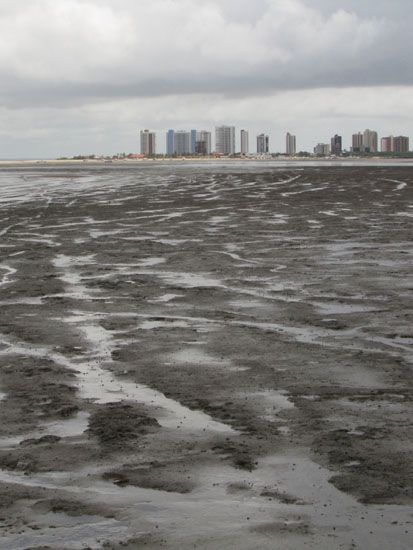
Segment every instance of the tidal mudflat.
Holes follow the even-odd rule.
[[[401,549],[411,548],[413,512],[412,469],[412,267],[413,167],[298,167],[228,163],[224,165],[104,166],[7,166],[0,170],[0,545],[1,549],[194,549]]]

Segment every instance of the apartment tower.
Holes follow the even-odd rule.
[[[362,140],[363,145],[362,150],[365,152],[372,153],[376,153],[378,150],[378,135],[376,131],[371,131],[373,130],[366,129],[363,134],[363,142]]]
[[[333,155],[340,156],[342,153],[342,137],[336,134],[331,140],[331,152]]]
[[[174,142],[175,135],[175,131],[171,129],[167,131],[166,142],[166,154],[169,156],[173,156],[175,152],[175,140]]]
[[[240,137],[242,138],[240,139],[241,145],[241,155],[248,155],[249,153],[249,132],[246,130],[242,129]]]
[[[146,129],[140,132],[140,148],[141,154],[150,157],[156,155],[156,136],[155,132],[152,132]]]
[[[207,131],[201,131],[197,133],[196,138],[195,153],[199,155],[206,156],[211,155],[211,132]]]
[[[187,155],[191,153],[191,132],[183,131],[176,131],[174,134],[174,151],[176,155],[181,156]]]
[[[264,134],[260,134],[257,138],[257,154],[268,154],[269,152],[269,136]]]
[[[403,136],[396,136],[398,137],[394,137],[394,152],[397,153],[405,153],[409,152],[410,148],[409,143],[409,137]]]
[[[287,133],[286,136],[286,154],[289,156],[294,156],[296,153],[296,136],[289,133]]]
[[[352,140],[352,152],[357,153],[359,153],[363,151],[363,134],[359,132],[360,133],[354,134],[353,133]]]
[[[216,153],[223,155],[235,155],[235,127],[231,126],[221,126],[215,128],[216,136]]]

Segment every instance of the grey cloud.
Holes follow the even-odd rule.
[[[9,49],[9,56],[3,55],[0,71],[1,82],[0,101],[10,107],[52,105],[60,106],[86,103],[100,100],[180,94],[219,93],[227,95],[260,94],[278,90],[377,85],[409,85],[413,83],[413,61],[407,53],[411,47],[409,18],[412,13],[409,0],[392,2],[393,9],[389,9],[389,2],[375,2],[373,10],[370,1],[346,2],[343,11],[342,2],[322,0],[263,0],[253,3],[242,0],[211,0],[204,2],[153,0],[152,6],[159,4],[159,13],[153,7],[145,12],[142,7],[128,1],[121,5],[111,0],[105,2],[74,0],[61,0],[62,13],[49,1],[34,2],[30,0],[20,9],[13,3],[3,2],[0,19],[11,33],[0,39],[0,56]],[[168,28],[169,16],[179,26],[175,31]],[[164,15],[161,8],[169,6],[170,16]],[[198,26],[204,37],[197,41],[198,31],[194,26]],[[15,41],[6,43],[7,38],[17,33]],[[45,32],[44,40],[51,40],[46,45],[38,35]],[[43,9],[36,20],[36,6]],[[28,4],[33,9],[25,19]],[[44,16],[49,17],[48,28],[44,24]]]
[[[9,109],[50,107],[61,108],[111,100],[156,97],[193,94],[198,95],[217,94],[221,96],[239,98],[251,96],[259,96],[282,91],[321,88],[343,88],[393,85],[408,86],[413,84],[413,77],[408,64],[401,60],[397,63],[391,63],[384,76],[379,63],[371,63],[372,72],[367,73],[363,65],[349,69],[343,68],[328,73],[313,71],[309,74],[305,69],[299,68],[299,74],[290,71],[287,75],[278,68],[273,68],[274,76],[254,76],[218,78],[213,74],[195,78],[185,76],[165,79],[161,78],[144,80],[128,83],[109,83],[105,81],[99,81],[92,83],[57,83],[42,85],[35,83],[28,85],[26,81],[3,87],[0,93],[0,103]]]

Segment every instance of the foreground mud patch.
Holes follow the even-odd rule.
[[[91,416],[89,422],[89,435],[96,437],[106,452],[116,452],[127,447],[139,444],[145,435],[155,432],[159,427],[157,420],[148,416],[144,411],[142,407],[136,404],[120,402],[118,403],[110,403],[99,407]]]
[[[194,489],[196,485],[191,474],[191,469],[187,462],[176,462],[172,461],[166,464],[155,461],[141,465],[134,467],[126,467],[106,473],[103,478],[112,482],[121,487],[129,485],[168,492],[185,494],[190,492]]]
[[[362,503],[377,504],[393,503],[398,504],[407,504],[413,500],[413,486],[411,482],[413,478],[413,471],[410,446],[407,441],[400,440],[394,441],[394,446],[389,445],[388,436],[384,430],[375,429],[360,425],[356,430],[350,431],[338,430],[325,435],[315,443],[315,447],[328,458],[330,467],[342,469],[342,473],[332,477],[330,481],[340,490],[351,493],[358,497]]]

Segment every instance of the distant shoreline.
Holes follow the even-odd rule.
[[[131,159],[118,159],[114,160],[94,159],[51,159],[45,160],[41,159],[19,160],[0,160],[0,168],[4,167],[19,166],[62,166],[66,165],[87,166],[111,166],[124,165],[134,166],[190,164],[194,164],[203,163],[207,164],[226,163],[256,163],[280,165],[288,164],[295,165],[300,164],[335,165],[356,164],[365,165],[400,164],[413,165],[413,158],[382,158],[378,157],[364,158],[305,158],[292,157],[278,158],[231,158],[227,157],[217,158],[205,158],[201,157],[199,158]]]

